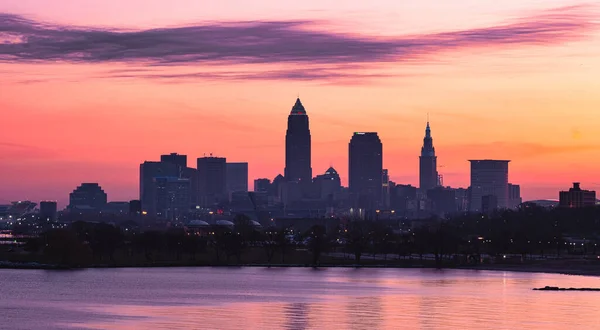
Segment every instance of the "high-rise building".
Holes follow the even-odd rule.
[[[88,211],[100,211],[107,203],[107,195],[101,188],[98,183],[83,183],[75,189],[70,195],[70,200],[68,208],[72,210]]]
[[[596,191],[582,190],[579,182],[574,182],[573,187],[566,191],[560,191],[559,196],[559,207],[578,208],[587,207],[596,205]]]
[[[174,220],[180,220],[190,212],[191,189],[190,180],[188,179],[176,177],[156,177],[154,180],[154,198],[156,202],[156,216],[163,219]]]
[[[520,192],[520,186],[518,185],[509,183],[508,186],[509,196],[508,207],[511,209],[517,209],[522,202],[522,200]]]
[[[175,153],[171,153],[166,155],[161,155],[161,162],[171,163],[177,165],[180,169],[182,172],[187,166],[187,155],[183,155]]]
[[[140,165],[140,198],[142,210],[152,216],[156,215],[156,201],[154,197],[155,183],[154,179],[157,177],[179,177],[181,172],[179,165],[171,162],[164,162],[146,161]]]
[[[419,187],[422,192],[426,192],[435,187],[441,182],[437,171],[437,158],[435,154],[435,149],[433,145],[433,141],[431,134],[430,126],[428,120],[426,128],[424,140],[419,159]]]
[[[56,221],[57,217],[57,202],[55,201],[41,201],[39,211],[40,219],[44,221]]]
[[[311,154],[311,138],[309,126],[309,119],[304,107],[298,97],[288,117],[288,122],[286,136],[285,165],[284,176],[287,181],[299,182],[303,186],[309,185],[312,181]]]
[[[218,157],[214,157],[212,156],[199,158],[197,159],[198,181],[198,191],[199,205],[205,207],[209,207],[222,202],[228,199],[226,187],[227,176],[226,165],[226,158]]]
[[[270,191],[271,183],[270,179],[266,178],[260,178],[254,180],[254,192],[268,192]]]
[[[509,207],[508,174],[508,168],[509,160],[470,160],[471,166],[470,207],[470,211],[475,212],[482,212],[482,197],[489,195],[495,196],[497,201],[497,208],[504,209]]]
[[[353,194],[356,206],[360,208],[367,208],[371,209],[380,207],[382,191],[383,162],[382,149],[382,144],[376,132],[356,132],[353,135],[349,144],[349,190]]]
[[[235,163],[226,163],[226,188],[229,195],[233,192],[248,192],[248,163],[244,162],[237,162]]]

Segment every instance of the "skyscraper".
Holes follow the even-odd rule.
[[[357,206],[361,208],[378,208],[381,201],[383,168],[382,144],[376,132],[356,132],[352,137],[349,146],[349,186],[350,192],[354,195]]]
[[[419,159],[419,187],[423,193],[428,191],[428,190],[438,186],[439,179],[437,169],[437,158],[435,155],[435,149],[433,145],[433,141],[431,134],[430,126],[428,120],[426,128],[424,140]]]
[[[226,163],[226,188],[229,195],[233,192],[248,192],[248,163],[244,162],[238,162],[236,163]]]
[[[288,123],[286,135],[285,165],[284,176],[287,181],[293,181],[305,184],[310,184],[312,180],[311,155],[311,138],[309,126],[309,119],[305,110],[299,98],[298,98],[295,103],[288,118]]]
[[[226,189],[226,158],[216,157],[210,156],[210,157],[197,158],[198,182],[198,192],[199,204],[205,207],[211,206],[225,200],[227,196]]]
[[[496,197],[498,209],[504,209],[509,207],[508,172],[508,166],[509,160],[470,160],[471,166],[470,207],[470,211],[475,212],[482,212],[482,197],[492,195]]]

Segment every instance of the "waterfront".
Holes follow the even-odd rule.
[[[239,268],[124,268],[120,269],[93,269],[76,271],[0,270],[0,313],[4,316],[0,328],[27,329],[89,328],[94,329],[175,329],[179,328],[202,329],[441,329],[564,329],[568,328],[595,329],[600,312],[600,294],[593,292],[549,292],[531,291],[535,287],[551,286],[570,287],[600,287],[600,278],[537,273],[417,269],[377,269]]]

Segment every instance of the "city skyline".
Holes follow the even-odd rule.
[[[83,26],[145,30],[151,27],[195,26],[229,32],[242,37],[249,31],[233,23],[255,18],[257,22],[308,20],[325,20],[329,23],[316,28],[313,22],[303,26],[288,25],[280,38],[300,42],[312,57],[302,58],[290,48],[277,48],[260,64],[221,59],[214,71],[198,73],[196,63],[156,65],[154,70],[138,68],[141,62],[158,60],[155,56],[126,59],[127,65],[98,58],[80,61],[31,49],[34,63],[10,54],[12,48],[0,43],[0,110],[10,113],[1,134],[0,203],[15,200],[59,200],[63,205],[69,192],[83,182],[98,182],[113,201],[137,198],[139,163],[174,151],[194,159],[210,152],[233,162],[249,162],[249,181],[284,173],[285,119],[298,92],[311,118],[313,176],[324,173],[331,165],[339,172],[343,185],[348,186],[347,145],[353,131],[377,131],[385,148],[384,165],[394,182],[418,186],[419,165],[418,158],[427,112],[434,130],[438,172],[443,175],[445,186],[465,187],[469,186],[469,159],[511,159],[511,181],[520,183],[524,200],[558,198],[558,191],[578,181],[590,189],[596,189],[595,170],[600,163],[597,153],[600,136],[597,132],[599,97],[593,94],[592,78],[597,76],[599,67],[591,56],[598,50],[598,35],[593,14],[595,7],[587,5],[566,6],[572,1],[555,1],[523,5],[511,0],[489,9],[490,1],[477,4],[457,3],[449,7],[437,0],[409,6],[384,2],[370,9],[364,19],[357,16],[363,5],[356,3],[338,19],[330,5],[298,4],[303,10],[287,7],[278,18],[275,3],[263,2],[269,9],[259,16],[245,5],[228,12],[211,5],[204,6],[202,15],[195,4],[163,14],[159,13],[166,2],[153,1],[137,15],[132,15],[135,5],[124,5],[117,19],[99,13],[116,9],[115,2],[90,2],[87,9],[74,4],[67,13],[60,13],[61,4],[51,6],[39,1],[5,1],[0,6],[8,36],[32,33],[26,27],[38,21],[62,26]],[[307,43],[303,31],[320,31],[327,42],[341,39],[363,46],[385,47],[377,58],[356,52],[348,53],[350,59],[340,59],[332,50],[326,53],[329,59],[314,54],[319,45]],[[404,58],[391,49],[416,40],[444,40],[453,46],[414,49]],[[57,41],[67,37],[46,26],[36,32]],[[431,10],[425,25],[408,16],[416,16]],[[267,37],[276,38],[268,27],[259,24],[257,28]],[[443,11],[465,13],[439,21]],[[396,18],[384,15],[385,10],[402,17],[402,24],[394,24]],[[175,28],[165,31],[185,37],[185,30]],[[205,23],[208,16],[219,22],[229,22],[233,25]],[[467,32],[478,34],[479,40],[466,39]],[[251,55],[249,49],[238,49],[240,55]],[[478,17],[476,22],[466,22],[465,17]]]

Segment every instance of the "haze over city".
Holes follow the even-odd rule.
[[[433,127],[439,171],[447,186],[466,187],[469,183],[469,159],[511,159],[510,178],[521,185],[523,199],[557,199],[557,192],[577,180],[592,190],[599,186],[594,175],[598,166],[600,103],[598,89],[600,37],[595,5],[570,1],[495,1],[345,2],[341,9],[336,2],[305,1],[291,5],[275,1],[233,2],[177,1],[177,6],[165,1],[109,1],[63,2],[4,0],[0,4],[0,105],[3,127],[0,131],[0,201],[54,199],[65,205],[68,193],[82,182],[99,182],[114,201],[138,198],[139,163],[173,151],[193,158],[211,154],[249,163],[249,180],[283,173],[286,119],[299,93],[311,121],[313,173],[322,173],[332,165],[339,171],[343,185],[347,185],[348,143],[354,131],[377,131],[383,145],[384,165],[396,183],[418,184],[419,156],[427,114]]]

